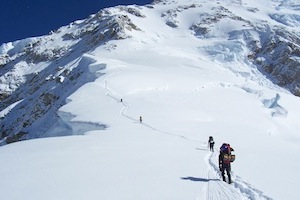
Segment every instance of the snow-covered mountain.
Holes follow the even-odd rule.
[[[299,174],[297,167],[299,162],[300,142],[298,115],[300,108],[300,66],[300,36],[299,32],[300,18],[300,3],[296,0],[209,0],[155,0],[152,4],[141,6],[121,6],[104,9],[86,19],[76,21],[53,32],[46,36],[30,38],[0,45],[0,110],[1,140],[0,157],[0,186],[6,193],[2,195],[4,199],[111,199],[298,199]],[[219,145],[226,141],[234,147],[237,158],[233,165],[233,184],[229,185],[221,181],[217,161]],[[211,134],[216,140],[216,153],[206,152],[207,140]],[[27,141],[5,145],[5,144],[23,140]],[[144,122],[138,123],[141,115]]]
[[[94,62],[88,55],[98,48],[103,48],[112,54],[116,48],[129,48],[118,45],[113,41],[129,38],[143,42],[148,39],[156,40],[167,36],[173,32],[182,32],[181,37],[192,37],[205,45],[197,45],[199,56],[206,54],[210,55],[211,60],[221,63],[231,63],[235,61],[259,70],[273,82],[288,89],[294,94],[299,95],[299,60],[300,55],[299,40],[299,5],[294,1],[268,1],[264,3],[258,2],[232,1],[214,2],[198,1],[155,1],[153,5],[143,6],[121,6],[102,10],[86,19],[75,22],[43,37],[31,38],[2,45],[0,49],[1,81],[1,118],[2,138],[9,136],[13,140],[33,138],[44,136],[47,132],[59,118],[56,114],[59,107],[65,104],[66,98],[84,84],[95,80],[98,76],[85,67],[90,63]],[[250,76],[248,72],[237,68],[234,63],[228,68],[235,73],[245,77]],[[154,26],[150,29],[147,24]],[[158,26],[161,22],[165,26]],[[154,12],[157,16],[152,16]],[[105,63],[101,68],[105,68]]]

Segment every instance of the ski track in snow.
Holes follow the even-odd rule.
[[[248,183],[238,176],[232,171],[231,174],[233,182],[232,184],[228,186],[228,189],[230,189],[232,193],[231,195],[235,195],[236,192],[240,193],[243,197],[244,198],[233,198],[236,199],[259,200],[271,200],[273,199],[263,194],[263,192],[258,189],[254,187],[249,183]],[[215,175],[213,176],[216,177],[221,180],[221,174],[218,168],[218,166],[214,161],[218,155],[214,152],[212,153],[208,153],[205,159],[208,164],[213,172],[210,173]],[[215,190],[213,187],[210,193],[215,194],[217,194],[219,190]],[[219,183],[220,189],[222,186],[222,190],[225,192],[224,188],[223,187],[224,181],[223,184]],[[228,199],[232,199],[230,195]],[[217,199],[215,198],[207,198],[210,199]],[[235,192],[232,192],[234,188]]]
[[[229,185],[229,184],[221,180],[221,174],[219,170],[218,165],[213,160],[217,160],[217,156],[216,152],[209,152],[204,159],[208,166],[208,172],[204,168],[202,171],[202,176],[201,181],[206,183],[197,196],[196,200],[200,200],[204,199],[211,200],[230,200],[234,199],[249,200],[271,200],[273,199],[263,194],[263,192],[253,186],[245,181],[240,177],[231,172],[233,183]],[[106,77],[104,81],[104,87],[107,91],[105,95],[113,99],[118,103],[122,103],[123,107],[120,112],[120,114],[128,119],[137,123],[141,123],[136,119],[126,114],[129,109],[129,105],[125,100],[120,101],[120,99],[112,95],[113,91],[108,87],[108,82],[109,78],[123,71],[119,68],[117,69],[120,71],[114,72]],[[172,133],[165,131],[160,130],[146,123],[142,122],[141,125],[149,128],[161,134],[166,134],[174,137],[178,137],[184,140],[191,142],[195,142],[199,143],[200,141],[190,139],[182,135]],[[189,179],[199,181],[201,180],[198,178],[189,177],[184,179]],[[220,83],[216,85],[224,86],[224,84]]]

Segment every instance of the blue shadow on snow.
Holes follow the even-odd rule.
[[[216,181],[221,181],[218,179],[207,179],[203,178],[191,177],[181,177],[182,180],[188,180],[197,182],[201,182]]]

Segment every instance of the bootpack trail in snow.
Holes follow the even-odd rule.
[[[106,77],[104,81],[104,86],[107,91],[106,96],[108,96],[115,100],[117,102],[119,102],[123,104],[123,107],[120,112],[123,116],[137,123],[139,123],[155,131],[160,133],[169,135],[182,138],[183,139],[190,141],[199,143],[200,141],[190,139],[182,135],[180,135],[172,133],[165,131],[160,130],[144,122],[140,123],[137,119],[126,114],[129,109],[129,104],[125,101],[124,100],[120,101],[120,99],[112,95],[112,93],[111,89],[108,88],[108,81],[109,77],[110,77],[122,72],[122,70],[118,67],[119,72],[114,72]]]
[[[242,179],[242,178],[238,176],[232,171],[231,174],[234,183],[229,184],[221,180],[221,174],[218,168],[217,162],[218,158],[218,154],[215,152],[208,152],[204,158],[204,162],[208,165],[208,171],[202,170],[202,178],[186,177],[181,179],[188,180],[205,182],[205,186],[201,190],[195,200],[207,199],[208,200],[230,200],[235,199],[258,200],[271,200],[273,199],[267,196],[261,191]],[[163,134],[169,135],[173,137],[178,137],[184,140],[195,143],[202,144],[206,144],[206,142],[190,139],[185,136],[165,131],[160,130],[151,125],[144,122],[140,123],[139,120],[133,117],[126,114],[130,107],[128,103],[122,99],[122,100],[113,95],[113,91],[108,87],[109,78],[117,74],[122,73],[122,69],[118,67],[118,71],[110,74],[104,79],[104,87],[106,91],[106,96],[107,96],[113,99],[118,103],[122,103],[123,107],[120,112],[121,115],[130,120],[134,122],[142,125],[149,128],[158,133]]]

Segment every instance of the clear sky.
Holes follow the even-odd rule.
[[[0,45],[3,43],[10,42],[29,37],[38,36],[48,34],[51,30],[55,30],[62,26],[66,25],[73,21],[86,18],[91,14],[98,12],[102,8],[120,5],[128,5],[132,4],[143,5],[148,4],[153,2],[153,0],[0,0]]]

